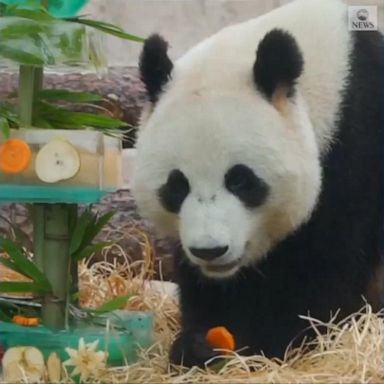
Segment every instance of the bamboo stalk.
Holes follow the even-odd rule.
[[[44,212],[44,205],[40,204],[33,204],[32,209],[32,214],[33,236],[33,251],[34,261],[38,268],[43,272],[44,264],[44,235],[45,231]]]
[[[70,263],[69,244],[70,240],[69,229],[69,222],[70,206],[63,204],[43,204],[45,227],[44,236],[44,243],[43,247],[44,251],[43,269],[46,276],[52,285],[53,293],[45,296],[42,311],[42,320],[44,325],[53,329],[63,329],[66,327],[67,309],[67,301],[69,288],[70,268]]]
[[[34,259],[36,264],[41,271],[43,271],[44,249],[44,233],[45,229],[44,214],[44,206],[40,204],[34,204],[32,210],[33,237]],[[35,98],[37,92],[41,90],[43,83],[43,67],[35,67],[33,73],[33,101]],[[33,105],[32,108],[32,114],[31,121],[33,124]]]
[[[73,304],[78,306],[79,305],[79,301],[77,296],[73,300],[73,296],[78,294],[79,290],[79,275],[78,262],[75,260],[71,259],[70,274],[71,280],[70,291],[69,293],[71,297],[70,298],[69,302]],[[72,204],[69,209],[70,209],[70,214],[72,219],[71,223],[73,227],[77,224],[76,223],[78,215],[78,205],[76,204]]]
[[[32,66],[21,65],[19,71],[19,80],[18,103],[19,117],[23,127],[28,127],[32,125],[33,119],[33,104],[36,92],[41,88],[43,73],[42,69],[38,70]],[[44,213],[43,206],[39,205],[33,205],[32,213],[33,235],[34,258],[36,264],[40,270],[43,270],[43,262],[44,254],[43,256],[44,234]]]
[[[34,70],[34,98],[36,97],[36,93],[40,91],[43,87],[43,82],[44,68],[42,67],[35,67]]]
[[[33,105],[35,89],[35,70],[33,66],[21,65],[19,71],[19,81],[18,104],[19,116],[22,126],[28,127],[32,125],[33,113]]]
[[[43,271],[50,282],[52,286],[52,293],[45,295],[42,307],[42,321],[45,326],[54,329],[63,329],[66,327],[68,295],[69,291],[69,283],[71,268],[69,249],[69,217],[72,206],[63,204],[34,204],[32,213],[34,249],[34,257],[36,265]],[[43,79],[43,68],[30,66],[20,66],[19,79],[19,93],[18,104],[20,120],[24,127],[29,127],[33,125],[33,105],[36,94],[42,87]]]

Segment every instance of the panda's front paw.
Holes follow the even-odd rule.
[[[218,356],[218,352],[215,352],[209,345],[206,340],[206,332],[190,332],[180,334],[173,344],[170,353],[170,362],[176,365],[182,365],[186,367],[190,367],[195,366],[202,367],[206,366],[206,362],[214,357]]]

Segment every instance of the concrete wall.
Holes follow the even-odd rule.
[[[121,26],[129,32],[146,37],[153,32],[159,32],[171,43],[170,56],[174,59],[180,56],[189,48],[205,37],[221,29],[222,27],[255,17],[291,0],[91,0],[82,13],[90,14],[95,18],[106,20]],[[137,65],[138,57],[140,50],[140,44],[124,41],[111,37],[107,37],[107,51],[111,65]],[[346,0],[351,5],[380,5],[379,11],[380,27],[384,27],[384,0]]]

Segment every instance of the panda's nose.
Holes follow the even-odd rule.
[[[191,253],[191,254],[203,260],[207,261],[211,261],[219,257],[224,255],[228,250],[230,248],[227,246],[220,246],[222,247],[206,248],[198,248],[192,247],[188,249]]]

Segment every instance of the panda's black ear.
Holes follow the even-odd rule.
[[[150,101],[154,104],[157,100],[163,88],[170,78],[171,72],[173,68],[173,64],[167,54],[168,44],[162,37],[156,34],[153,34],[145,40],[142,52],[141,51],[139,66],[141,80],[143,81],[146,87]]]
[[[288,97],[293,94],[296,80],[301,75],[303,68],[303,56],[293,36],[287,32],[277,29],[273,29],[265,35],[259,44],[257,51],[257,57],[253,68],[254,80],[257,86],[260,90],[268,99],[273,100],[274,94],[278,91],[284,90],[284,95]]]

